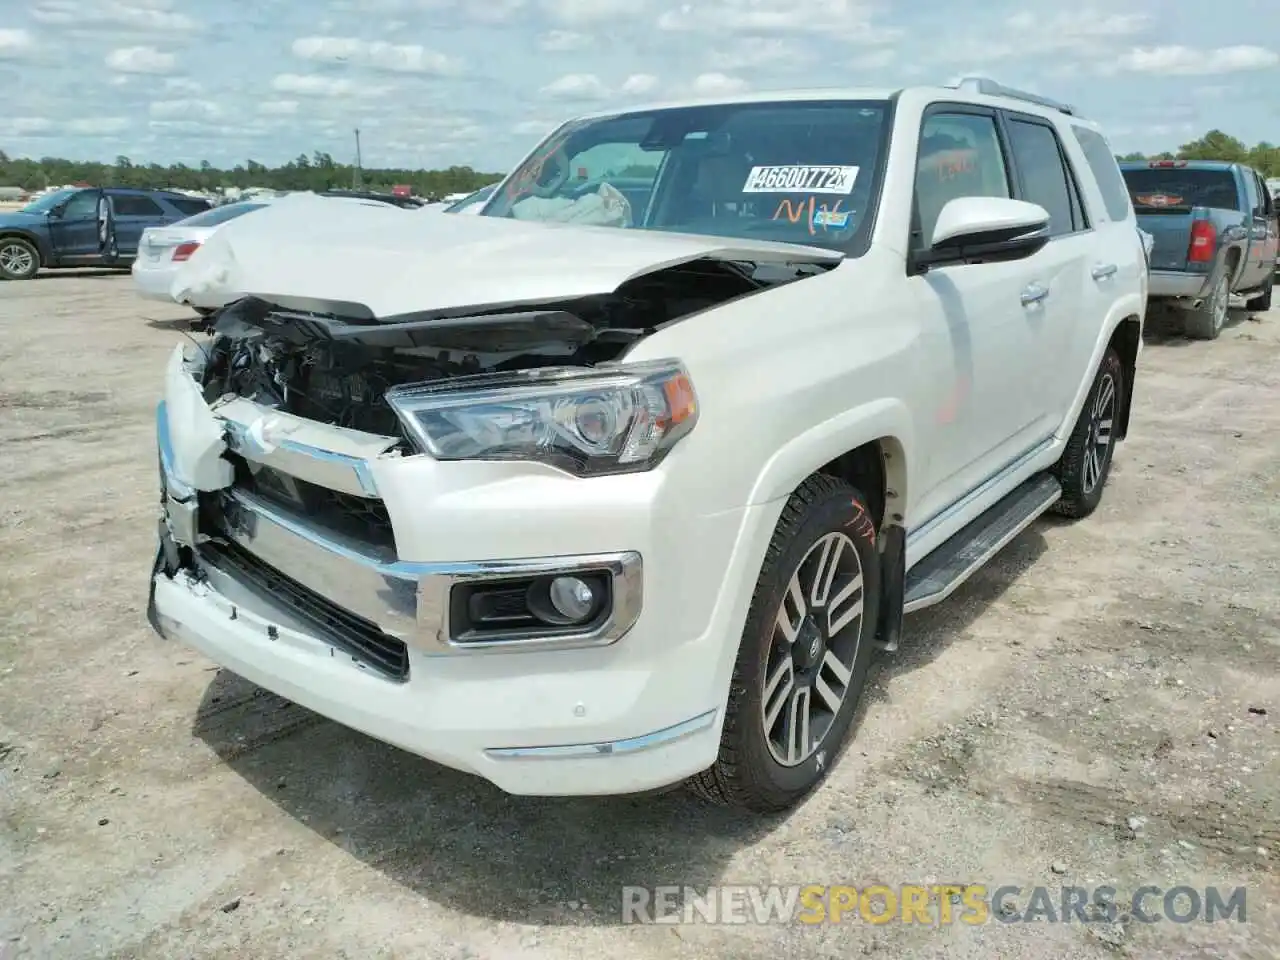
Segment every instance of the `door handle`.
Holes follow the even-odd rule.
[[[1020,299],[1023,306],[1030,306],[1043,301],[1049,296],[1049,288],[1039,283],[1033,282],[1024,288],[1020,295]]]
[[[1117,264],[1098,264],[1092,270],[1092,277],[1096,280],[1100,281],[1108,278],[1117,273],[1118,269]]]

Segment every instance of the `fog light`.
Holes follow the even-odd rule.
[[[577,577],[566,576],[553,579],[549,587],[549,599],[557,612],[571,622],[586,620],[594,609],[596,600],[595,593],[590,585]]]

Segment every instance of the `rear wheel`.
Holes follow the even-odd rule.
[[[1227,319],[1230,295],[1229,282],[1232,271],[1229,267],[1215,282],[1210,294],[1198,308],[1187,311],[1185,318],[1185,330],[1188,336],[1197,339],[1212,340],[1218,337]]]
[[[1056,513],[1073,518],[1082,518],[1092,513],[1099,504],[1114,454],[1114,429],[1120,418],[1126,398],[1123,365],[1115,348],[1107,347],[1093,385],[1060,460],[1053,470],[1063,489],[1063,495],[1053,508]]]
[[[0,240],[0,279],[11,280],[23,280],[33,278],[40,268],[40,259],[38,250],[27,240],[16,237],[7,237]]]
[[[1253,312],[1264,312],[1271,309],[1273,289],[1275,278],[1274,272],[1268,278],[1264,287],[1260,294],[1246,302],[1246,309]]]
[[[819,783],[836,759],[856,711],[871,660],[880,589],[880,576],[875,527],[864,497],[846,482],[817,474],[802,484],[788,500],[769,546],[751,603],[731,683],[717,763],[688,783],[693,792],[710,801],[760,812],[776,812],[794,805]]]

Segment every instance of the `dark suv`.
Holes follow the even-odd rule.
[[[32,278],[40,268],[99,267],[128,267],[137,253],[140,238],[145,228],[170,224],[210,208],[209,201],[175,192],[121,188],[71,188],[41,196],[16,212],[0,214],[0,280],[18,280]]]

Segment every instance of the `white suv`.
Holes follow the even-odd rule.
[[[153,625],[266,688],[368,734],[524,795],[619,794],[690,782],[703,796],[760,811],[788,808],[825,776],[846,738],[874,650],[897,647],[903,614],[941,600],[1046,509],[1081,518],[1094,511],[1127,423],[1146,300],[1145,255],[1124,184],[1106,139],[1069,108],[981,80],[950,87],[763,94],[594,115],[563,124],[502,183],[478,217],[407,217],[298,197],[224,226],[191,259],[175,286],[234,294],[201,351],[174,351],[158,416],[164,511],[149,610]]]

